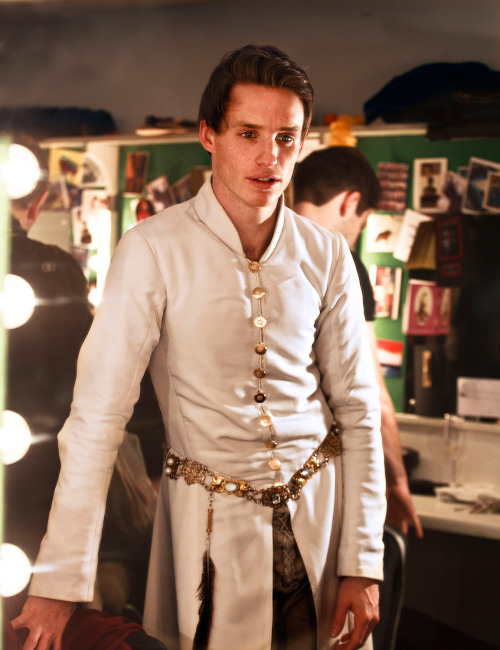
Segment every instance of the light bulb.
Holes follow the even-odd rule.
[[[26,323],[33,313],[36,303],[35,295],[29,283],[21,277],[11,274],[7,274],[4,279],[4,290],[0,297],[0,307],[3,313],[3,320],[5,329],[14,329]]]
[[[3,597],[10,597],[22,591],[29,582],[31,574],[31,566],[28,558],[24,552],[16,546],[4,543],[0,547],[0,595]]]
[[[6,185],[6,192],[10,199],[17,199],[26,196],[36,187],[41,175],[39,163],[36,157],[30,150],[23,146],[18,144],[11,144],[9,147],[8,157],[1,167],[1,176]]]
[[[32,442],[31,433],[28,425],[22,416],[14,412],[7,410],[3,412],[2,425],[0,429],[0,455],[2,462],[6,465],[14,463],[22,458],[28,450]]]

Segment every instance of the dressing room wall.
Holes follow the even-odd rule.
[[[129,133],[142,124],[146,114],[196,119],[198,100],[209,73],[224,52],[249,42],[277,44],[308,69],[318,95],[315,121],[320,124],[325,113],[362,113],[363,103],[393,77],[421,64],[440,61],[479,61],[500,70],[500,3],[496,0],[468,0],[330,1],[256,0],[251,3],[242,1],[137,4],[116,7],[88,1],[83,7],[78,1],[59,9],[56,2],[24,3],[0,2],[0,106],[48,106],[105,109],[111,113],[122,133]]]

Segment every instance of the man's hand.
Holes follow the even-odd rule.
[[[356,577],[344,577],[340,583],[334,617],[331,629],[331,636],[336,637],[340,634],[344,625],[348,612],[352,612],[354,616],[354,628],[348,633],[341,637],[339,646],[346,650],[354,650],[363,646],[379,620],[379,588],[376,581],[368,578]]]
[[[387,501],[387,508],[386,523],[402,531],[405,535],[408,531],[408,522],[412,520],[417,537],[423,538],[423,530],[420,521],[413,505],[407,481],[406,480],[388,486],[386,491]]]
[[[25,628],[29,629],[29,634],[23,646],[23,650],[61,650],[62,636],[68,622],[76,608],[76,604],[72,602],[29,596],[20,615],[11,622],[14,630]]]

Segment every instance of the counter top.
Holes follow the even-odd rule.
[[[470,504],[448,503],[440,501],[434,496],[413,495],[412,499],[424,529],[429,529],[458,534],[500,540],[500,513],[470,513]]]

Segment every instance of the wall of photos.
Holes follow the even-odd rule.
[[[442,294],[434,302],[443,300],[443,287],[454,287],[453,293],[455,298],[461,286],[472,284],[481,280],[469,277],[471,255],[475,254],[468,245],[474,232],[467,229],[486,222],[490,230],[500,232],[500,205],[498,197],[498,182],[500,170],[500,138],[428,141],[423,135],[368,137],[361,135],[356,145],[366,155],[374,170],[379,171],[381,163],[399,163],[408,169],[404,196],[395,195],[396,205],[387,203],[370,218],[359,242],[359,253],[368,269],[391,277],[390,287],[394,294],[389,311],[380,307],[374,326],[377,337],[380,341],[381,359],[386,361],[386,382],[398,412],[420,411],[415,402],[415,384],[414,345],[435,345],[445,351],[450,342],[449,325],[441,329],[437,321],[430,329],[412,330],[413,334],[405,333],[404,316],[408,290],[420,284],[432,302],[431,292]],[[403,225],[409,224],[414,233],[421,221],[428,221],[431,228],[428,238],[424,236],[418,260],[412,265],[396,256],[406,257],[395,252]],[[437,387],[434,399],[442,402],[435,408],[446,410],[454,407],[455,387],[453,376],[440,376],[441,386]],[[430,175],[438,198],[432,205],[421,200]],[[448,262],[445,247],[452,234],[451,245],[458,246],[457,228],[463,250],[452,250]],[[485,255],[482,263],[487,267],[496,264],[496,260]],[[418,228],[419,238],[425,227]],[[439,415],[432,411],[422,415]],[[441,277],[444,271],[449,277]],[[469,343],[474,348],[475,340]]]

